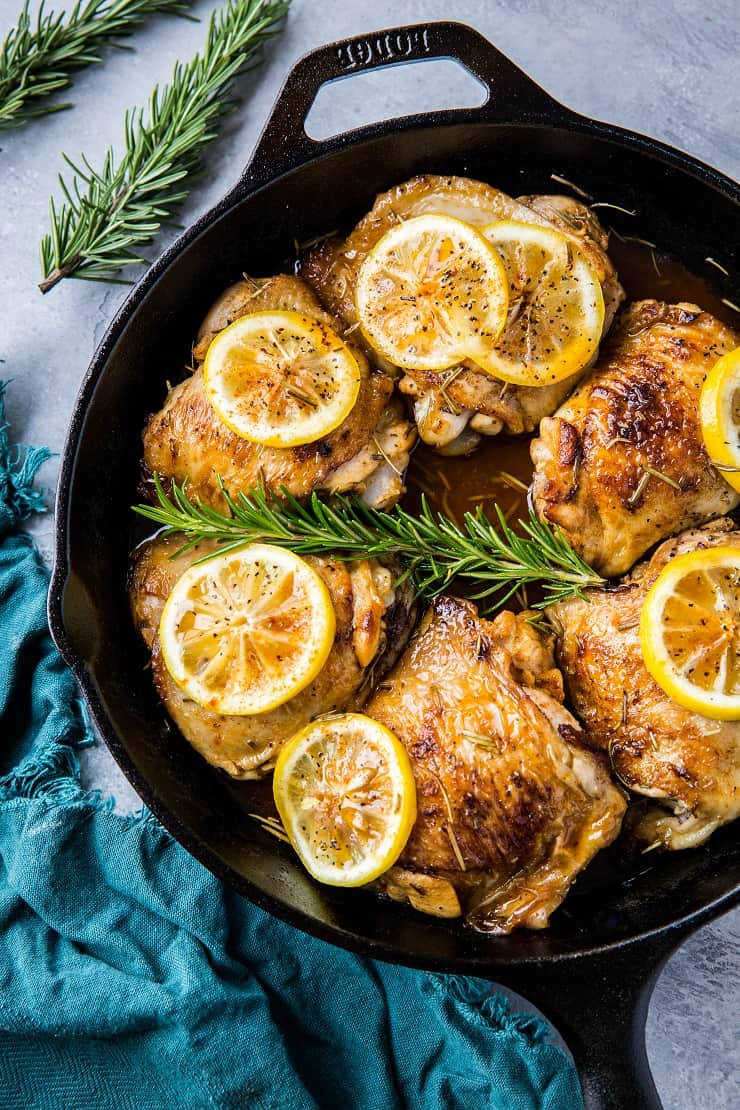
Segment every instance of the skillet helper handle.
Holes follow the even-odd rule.
[[[539,121],[555,123],[569,115],[569,111],[550,96],[475,29],[461,23],[445,21],[402,26],[331,43],[310,52],[300,59],[289,73],[237,188],[250,190],[278,176],[342,145],[347,136],[336,136],[320,142],[312,139],[305,132],[305,119],[321,87],[325,84],[371,70],[437,58],[447,58],[458,62],[484,85],[488,93],[487,101],[476,109],[457,109],[414,117],[403,117],[398,122],[399,129],[410,119],[422,122],[426,119],[453,118],[481,121]],[[371,134],[375,124],[352,134]]]
[[[645,1035],[650,999],[661,970],[671,954],[693,929],[684,925],[605,953],[585,956],[541,965],[520,965],[510,972],[501,969],[500,981],[532,1002],[556,1027],[572,1054],[579,1074],[586,1110],[662,1110],[662,1104],[653,1080],[647,1056]]]

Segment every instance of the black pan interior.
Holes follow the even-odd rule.
[[[355,948],[405,962],[479,971],[502,961],[535,960],[595,949],[650,932],[722,898],[740,879],[740,856],[732,826],[720,831],[706,847],[659,858],[656,853],[641,858],[621,876],[613,869],[580,880],[546,933],[486,939],[457,924],[437,922],[366,893],[322,888],[310,880],[289,851],[244,816],[243,796],[197,756],[171,726],[156,697],[128,614],[125,591],[126,563],[133,533],[129,506],[136,500],[141,430],[145,415],[162,403],[165,379],[176,380],[189,358],[193,330],[215,296],[245,269],[256,275],[274,273],[293,253],[293,243],[351,224],[370,207],[375,193],[418,172],[458,173],[480,178],[514,195],[559,191],[549,177],[554,172],[577,183],[595,197],[637,212],[635,217],[601,211],[604,222],[652,241],[697,273],[707,273],[706,257],[718,259],[732,275],[740,269],[740,205],[723,188],[689,166],[669,165],[660,149],[585,127],[579,130],[531,125],[437,124],[402,129],[338,150],[284,176],[204,223],[155,279],[133,294],[92,370],[70,438],[77,443],[68,492],[66,539],[69,573],[61,609],[67,648],[86,687],[99,728],[134,786],[170,829],[204,863],[252,899],[310,931]],[[715,270],[719,295],[738,301],[738,291]]]

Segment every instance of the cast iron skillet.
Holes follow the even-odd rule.
[[[552,191],[552,171],[580,183],[596,196],[638,211],[635,231],[678,255],[690,269],[703,271],[706,256],[720,257],[731,274],[740,269],[740,187],[697,160],[645,137],[581,117],[552,99],[478,33],[459,23],[436,23],[399,28],[326,46],[304,57],[291,71],[248,167],[228,195],[184,234],[150,269],[118,312],[92,362],[78,399],[63,460],[57,510],[56,560],[49,601],[50,625],[60,650],[78,678],[99,731],[135,789],[173,835],[203,864],[250,900],[303,930],[368,956],[437,970],[479,975],[507,984],[532,1000],[559,1028],[576,1058],[588,1108],[660,1107],[647,1062],[644,1029],[650,995],[662,963],[689,932],[739,901],[740,862],[731,826],[718,832],[707,846],[658,859],[651,855],[625,879],[578,883],[547,932],[488,938],[363,893],[320,887],[307,876],[290,852],[243,817],[244,795],[200,759],[170,725],[157,699],[128,615],[124,586],[144,415],[161,404],[164,380],[189,360],[192,331],[217,293],[244,270],[266,275],[283,266],[294,243],[351,223],[370,207],[374,194],[421,171],[462,173],[491,182],[513,195]],[[318,143],[308,138],[302,124],[321,84],[365,70],[435,56],[460,60],[489,90],[481,108],[438,112],[374,125]],[[734,296],[728,280],[720,295]]]

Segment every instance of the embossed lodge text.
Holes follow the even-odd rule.
[[[347,71],[363,67],[368,65],[402,60],[430,53],[427,28],[419,30],[386,34],[341,45],[337,49],[338,62],[341,69]]]

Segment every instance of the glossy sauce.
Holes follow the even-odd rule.
[[[526,491],[511,487],[504,476],[512,475],[528,487],[532,476],[532,465],[529,454],[530,437],[484,437],[480,447],[470,457],[444,458],[422,444],[415,448],[407,478],[408,491],[403,503],[411,511],[418,510],[421,493],[425,494],[431,507],[461,522],[464,512],[473,510],[480,503],[487,515],[492,515],[494,502],[499,504],[508,522],[513,525],[528,513]],[[651,298],[673,303],[681,301],[693,302],[733,327],[740,327],[740,316],[724,303],[712,286],[712,265],[707,263],[708,276],[702,277],[692,273],[679,261],[639,243],[621,241],[612,234],[608,250],[626,294],[626,302]]]
[[[473,511],[479,503],[490,517],[495,503],[499,504],[508,522],[513,526],[528,515],[526,491],[512,484],[509,475],[528,487],[533,474],[529,451],[532,436],[483,437],[480,447],[470,456],[447,458],[420,444],[414,449],[407,477],[407,492],[402,502],[409,511],[418,511],[423,492],[432,508],[461,521],[466,511]],[[705,276],[696,275],[675,259],[634,242],[622,242],[612,235],[608,250],[626,294],[626,302],[650,297],[670,302],[686,301],[697,304],[731,326],[740,327],[740,316],[723,303],[712,283],[720,274],[707,263]],[[614,844],[600,852],[578,879],[577,888],[558,911],[559,916],[572,916],[579,897],[601,888],[630,883],[659,865],[659,853],[643,856],[638,845],[624,831]],[[245,812],[274,815],[271,781],[238,782],[223,776],[227,788]],[[521,599],[512,598],[506,605],[514,609],[521,607]],[[290,899],[289,874],[286,870],[286,897]],[[528,600],[530,604],[538,598],[530,588]],[[614,923],[606,920],[605,930],[612,928]],[[458,583],[453,592],[465,593]]]
[[[532,436],[484,437],[480,447],[468,457],[444,458],[424,445],[415,447],[407,477],[408,490],[403,503],[412,511],[418,510],[423,491],[431,507],[461,521],[466,511],[473,511],[479,503],[488,516],[492,516],[494,503],[499,504],[508,522],[515,527],[518,520],[528,516],[527,491],[514,488],[505,476],[510,475],[529,486],[533,470],[529,450]],[[625,302],[652,298],[672,303],[684,301],[696,304],[731,326],[740,327],[740,316],[724,303],[712,285],[712,265],[707,263],[707,277],[699,276],[691,272],[679,261],[638,243],[623,242],[611,235],[609,252],[625,292]],[[649,872],[659,863],[659,853],[645,858],[626,828],[611,846],[599,853],[579,878],[576,890],[557,912],[568,917],[579,894],[634,881],[637,875]],[[515,595],[506,606],[515,610],[522,607],[521,595]],[[537,601],[537,592],[529,589],[528,603]],[[457,583],[452,592],[464,593]]]

